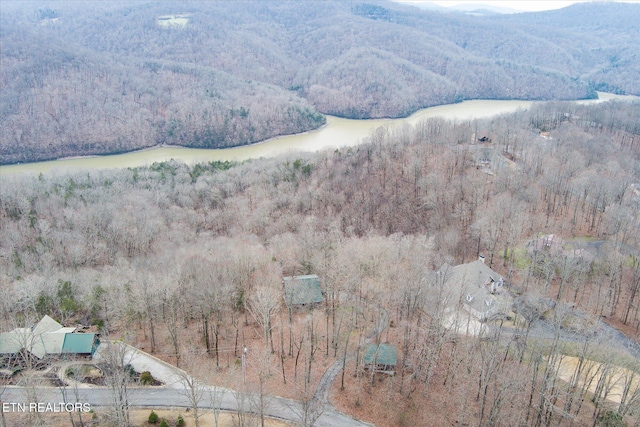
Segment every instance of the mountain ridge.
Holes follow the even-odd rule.
[[[423,11],[409,5],[386,2],[314,2],[303,5],[287,2],[219,2],[203,3],[122,1],[106,4],[51,2],[9,3],[1,17],[2,71],[0,163],[42,160],[75,155],[102,154],[134,150],[163,143],[210,148],[248,144],[279,135],[310,130],[324,124],[323,113],[348,118],[402,117],[425,107],[478,98],[547,100],[593,98],[596,90],[640,94],[640,57],[632,40],[636,30],[626,17],[616,21],[615,16],[640,10],[640,5],[609,5],[598,28],[588,13],[594,5],[577,5],[558,11],[484,17]],[[174,16],[181,16],[181,24],[171,24]],[[574,24],[571,17],[578,17],[583,23]],[[193,67],[206,71],[194,74]],[[211,80],[211,75],[228,76]],[[556,29],[548,30],[551,21]]]

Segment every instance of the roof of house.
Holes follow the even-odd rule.
[[[17,328],[9,332],[0,333],[0,354],[16,354],[24,349],[28,350],[31,354],[41,359],[47,355],[56,354],[89,354],[94,352],[97,333],[75,333],[76,328],[72,327],[64,327],[46,314],[38,323],[31,328]]]
[[[481,260],[477,260],[470,263],[459,265],[453,268],[453,280],[459,281],[463,288],[463,304],[474,310],[482,317],[489,312],[493,312],[497,303],[495,296],[491,294],[490,289],[492,283],[499,284],[501,287],[504,281],[502,276],[494,271]]]
[[[495,167],[500,168],[506,166],[507,162],[504,156],[501,151],[497,150],[493,147],[489,147],[482,145],[469,146],[470,152],[477,163],[486,163]],[[486,140],[490,142],[490,139]]]
[[[449,269],[449,276],[445,281],[451,283],[462,284],[473,287],[480,287],[490,285],[492,281],[499,282],[504,280],[501,275],[494,271],[481,260],[480,259],[469,263],[458,265]]]
[[[96,334],[92,333],[77,333],[73,334],[66,334],[62,348],[62,354],[92,354],[95,350]]]
[[[39,335],[48,332],[54,332],[59,330],[64,327],[48,315],[44,315],[42,319],[37,323],[33,329],[33,335]]]
[[[0,333],[0,354],[15,354],[21,351],[25,344],[28,338],[30,332],[30,328],[17,328],[12,331],[8,332]]]
[[[30,350],[32,354],[41,359],[48,354],[62,354],[62,349],[66,334],[65,333],[49,332],[33,336],[33,340]]]
[[[288,305],[296,305],[318,303],[323,301],[324,299],[322,295],[319,279],[317,275],[303,275],[305,276],[283,277],[285,288],[285,300]]]
[[[499,288],[504,284],[504,278],[499,274],[486,265],[482,259],[453,267],[445,263],[436,273],[429,276],[432,280],[442,281],[447,290],[449,296],[448,301],[448,305],[457,305],[459,301],[463,303],[463,307],[470,308],[474,315],[482,319],[489,313],[495,312],[498,301],[496,297],[491,292],[493,283],[495,292],[499,294]]]
[[[366,349],[364,359],[365,364],[370,364],[392,366],[396,366],[397,360],[396,347],[392,345],[386,344],[369,344]]]

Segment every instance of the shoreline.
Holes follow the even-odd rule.
[[[82,156],[70,156],[34,162],[6,164],[0,165],[0,177],[31,172],[48,172],[54,169],[106,169],[136,167],[176,159],[189,163],[216,161],[243,161],[249,159],[274,156],[293,151],[318,151],[323,149],[358,145],[373,129],[390,124],[405,123],[413,124],[418,121],[434,117],[442,117],[447,120],[480,119],[513,112],[520,108],[526,109],[536,103],[541,103],[549,101],[509,100],[486,100],[468,100],[421,109],[404,118],[394,119],[348,119],[327,115],[325,123],[320,127],[299,133],[276,136],[250,144],[219,148],[201,148],[176,145],[160,144],[136,150],[112,154],[98,154]],[[598,91],[598,98],[557,102],[573,102],[581,104],[601,103],[617,99],[628,102],[640,100],[640,97],[632,95],[617,95]],[[156,154],[147,157],[150,152]]]
[[[59,157],[50,159],[26,162],[0,164],[0,169],[6,167],[54,162],[74,160],[90,159],[94,159],[148,152],[163,148],[172,149],[199,150],[230,150],[239,149],[261,145],[275,140],[291,136],[302,136],[314,132],[319,131],[328,126],[328,120],[320,127],[298,133],[284,134],[271,137],[267,139],[246,144],[227,147],[210,148],[185,146],[181,145],[167,144],[157,144],[153,146],[127,151],[99,154],[80,155]],[[364,121],[370,119],[346,119],[349,120],[355,120]],[[327,115],[324,117],[336,117]]]

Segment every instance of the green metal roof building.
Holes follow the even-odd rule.
[[[285,290],[285,301],[288,306],[304,305],[320,303],[324,301],[320,285],[320,281],[317,275],[302,275],[304,276],[283,277]]]
[[[85,355],[93,355],[97,349],[100,343],[96,333],[75,333],[73,334],[66,334],[64,340],[62,347],[62,354]]]
[[[388,344],[369,344],[366,348],[364,359],[365,366],[373,366],[375,370],[387,372],[393,372],[397,363],[396,347]]]
[[[78,332],[75,327],[64,327],[50,317],[45,315],[42,320],[30,328],[17,328],[12,331],[0,333],[0,358],[11,359],[21,355],[29,354],[39,359],[47,357],[72,356],[93,356],[100,343],[97,333],[88,333]]]

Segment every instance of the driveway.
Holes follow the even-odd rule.
[[[130,364],[138,372],[149,371],[154,378],[162,382],[166,387],[180,389],[184,389],[183,379],[187,376],[186,372],[158,358],[127,344],[121,344],[125,346],[125,351],[123,359],[123,364]],[[107,350],[108,342],[102,342],[94,356],[94,361],[99,362],[104,360],[103,353]]]

